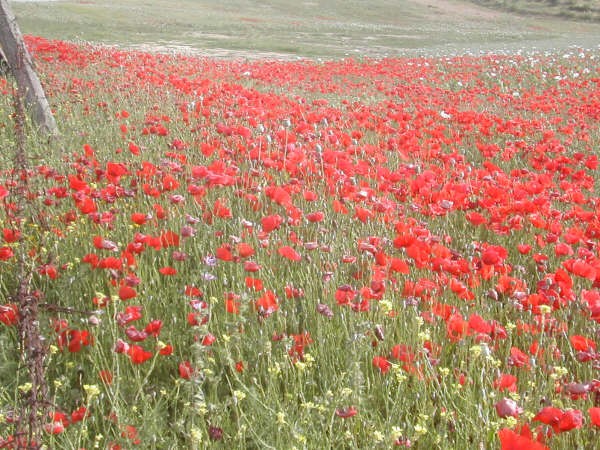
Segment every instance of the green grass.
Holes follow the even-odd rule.
[[[23,32],[50,38],[92,42],[150,49],[189,51],[221,56],[330,57],[374,57],[421,53],[443,53],[486,50],[514,50],[533,46],[543,49],[573,45],[588,47],[600,42],[600,25],[588,24],[583,25],[552,18],[528,18],[509,13],[479,7],[467,2],[456,1],[434,2],[401,0],[345,1],[284,1],[258,2],[237,0],[225,2],[212,0],[142,1],[125,0],[117,2],[95,1],[17,2],[12,4]]]

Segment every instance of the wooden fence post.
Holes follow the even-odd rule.
[[[6,0],[0,0],[0,44],[10,70],[16,80],[20,98],[25,98],[25,103],[32,116],[34,122],[41,132],[50,135],[59,135],[58,128],[52,113],[39,79],[33,67],[32,61],[25,45],[15,17]]]

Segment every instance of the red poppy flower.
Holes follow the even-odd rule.
[[[17,305],[13,304],[6,304],[4,305],[0,305],[0,322],[8,326],[16,325],[18,321],[18,309]]]
[[[487,223],[487,220],[482,214],[472,211],[466,214],[465,213],[465,218],[472,224],[476,226],[481,225]]]
[[[158,337],[159,336],[162,329],[163,324],[161,320],[156,319],[149,322],[144,329],[145,332],[149,335],[154,337]]]
[[[189,379],[194,375],[195,371],[190,362],[188,361],[184,361],[179,364],[178,369],[180,377],[184,379]]]
[[[355,208],[355,218],[364,223],[366,223],[374,217],[374,214],[371,210],[357,206]]]
[[[242,258],[246,258],[254,255],[255,251],[254,250],[249,244],[242,242],[240,242],[237,246],[238,255]]]
[[[93,239],[93,244],[96,249],[105,250],[109,250],[114,251],[118,250],[118,246],[112,241],[105,239],[100,236],[94,236]]]
[[[194,286],[191,286],[187,285],[184,290],[184,294],[187,296],[192,297],[202,297],[203,295],[202,291],[198,288]]]
[[[304,290],[300,288],[297,288],[289,284],[287,285],[286,285],[284,289],[286,298],[291,299],[296,299],[304,297]]]
[[[348,406],[350,407],[338,408],[337,408],[335,412],[336,416],[346,419],[355,416],[358,412],[358,410],[353,406]]]
[[[132,212],[131,217],[132,222],[138,225],[142,225],[146,223],[149,217],[145,214],[139,213],[133,213]]]
[[[97,261],[97,267],[101,269],[110,269],[119,270],[121,269],[123,265],[123,261],[121,258],[113,257],[109,257],[105,258],[99,259]]]
[[[563,262],[563,266],[572,273],[580,277],[588,279],[594,281],[597,275],[597,271],[595,267],[580,258],[575,260],[567,260]]]
[[[132,155],[136,155],[136,156],[140,154],[141,148],[133,142],[129,142],[128,147],[129,150]]]
[[[348,214],[349,212],[348,208],[345,206],[343,202],[337,199],[334,199],[332,205],[334,212],[342,214]]]
[[[316,212],[310,213],[306,215],[306,219],[310,222],[316,223],[314,222],[319,222],[323,221],[324,217],[324,213],[320,211]]]
[[[85,406],[81,406],[75,410],[71,413],[71,423],[76,423],[81,421],[88,417],[89,417],[89,413]]]
[[[271,215],[265,217],[261,219],[261,227],[264,232],[269,233],[279,228],[283,222],[283,218],[278,215]]]
[[[549,450],[548,447],[537,441],[531,439],[531,437],[521,435],[512,430],[507,428],[504,428],[498,431],[501,446],[501,450]]]
[[[255,307],[263,316],[267,316],[271,314],[279,309],[278,299],[274,292],[267,290],[259,299],[255,301]]]
[[[106,167],[106,174],[107,178],[111,183],[118,184],[121,177],[128,174],[129,172],[125,164],[112,162],[108,161]]]
[[[38,268],[38,272],[40,275],[44,275],[48,277],[53,280],[57,278],[58,276],[58,272],[57,267],[52,264],[44,264]]]
[[[415,360],[416,356],[413,349],[411,347],[404,344],[399,344],[392,347],[391,353],[391,357],[397,360],[404,362],[412,362]]]
[[[391,364],[385,357],[381,356],[375,356],[372,361],[372,365],[376,368],[383,374],[387,373],[391,367]]]
[[[180,239],[179,235],[176,233],[172,231],[169,230],[164,232],[160,235],[160,241],[163,248],[171,247],[179,247]]]
[[[45,431],[50,434],[59,434],[65,431],[65,424],[59,421],[58,421],[53,422],[44,424],[44,431]]]
[[[125,438],[129,440],[130,440],[133,445],[138,445],[142,442],[141,441],[138,437],[138,433],[137,428],[131,425],[126,425],[124,430],[121,434],[121,437]]]
[[[4,246],[0,248],[0,261],[6,261],[10,259],[14,256],[14,252],[13,251],[10,247]]]
[[[468,334],[469,328],[469,323],[463,319],[463,317],[459,314],[453,314],[446,320],[447,336],[453,341],[458,341],[464,338]]]
[[[597,427],[600,427],[600,407],[592,407],[588,409],[588,413],[590,417],[591,423],[593,425]]]
[[[499,246],[488,246],[482,254],[481,258],[483,263],[487,265],[496,265],[501,264],[508,254],[506,248]]]
[[[218,247],[215,251],[215,257],[223,261],[233,261],[233,255],[229,244],[223,244],[222,246]]]
[[[79,211],[83,214],[86,215],[97,212],[97,206],[94,200],[86,196],[76,201],[76,206]]]
[[[162,182],[162,187],[163,191],[172,191],[178,189],[180,184],[178,180],[173,176],[169,174],[168,174],[163,177]]]
[[[585,352],[596,351],[596,343],[592,340],[583,336],[579,335],[572,335],[569,339],[573,348],[577,351]]]
[[[69,187],[77,192],[89,193],[90,192],[90,188],[86,182],[82,180],[79,176],[73,175],[68,175]]]
[[[21,238],[21,233],[19,230],[3,228],[3,237],[5,242],[8,243],[13,243],[19,241]]]
[[[127,353],[134,364],[142,364],[153,356],[152,352],[147,351],[143,349],[143,347],[136,345],[131,345],[127,351]]]
[[[58,347],[62,350],[65,346],[69,352],[74,353],[80,352],[83,346],[88,346],[93,344],[93,339],[91,335],[88,331],[84,330],[68,329],[61,332],[57,341]]]
[[[154,210],[157,218],[161,220],[167,218],[167,212],[161,204],[154,204],[153,207]]]
[[[399,258],[391,257],[390,256],[389,261],[390,265],[389,266],[390,271],[399,273],[404,274],[409,274],[410,272],[410,268],[408,264],[403,260]]]
[[[518,252],[524,255],[528,254],[531,251],[532,247],[532,246],[528,244],[518,244],[517,247]]]
[[[564,411],[559,420],[557,426],[558,432],[563,432],[573,430],[571,429],[581,428],[583,422],[583,418],[581,410],[567,409],[569,410]]]
[[[522,367],[529,368],[530,364],[529,358],[526,354],[516,347],[511,347],[509,359],[508,360],[508,364],[518,367]]]
[[[468,323],[469,328],[477,333],[488,334],[492,333],[492,325],[477,314],[474,313],[470,315]]]
[[[213,210],[212,211],[215,216],[221,218],[228,219],[233,217],[231,210],[227,207],[225,200],[221,199],[216,199],[213,206]]]
[[[139,319],[142,317],[142,306],[134,306],[126,306],[125,311],[117,314],[117,322],[121,327]]]
[[[244,261],[244,262],[243,266],[245,271],[250,272],[258,272],[261,268],[261,266],[257,263],[255,261],[251,261],[247,260],[249,261]]]
[[[547,425],[553,426],[557,425],[563,415],[563,411],[559,408],[549,406],[543,408],[534,416],[532,420],[541,422]]]
[[[205,346],[210,346],[216,341],[216,337],[213,334],[209,333],[203,337],[201,344]]]
[[[233,294],[228,294],[227,296],[226,294],[225,304],[225,308],[228,313],[233,314],[239,314],[240,310],[240,302],[236,300],[240,297]]]
[[[257,291],[259,291],[263,290],[263,284],[262,280],[258,278],[246,277],[245,280],[245,284],[247,288]]]
[[[338,305],[346,305],[353,301],[356,297],[358,293],[355,289],[348,285],[341,285],[336,291],[334,296],[336,301]]]
[[[493,382],[493,387],[501,391],[507,390],[509,392],[517,392],[517,377],[513,375],[509,374],[502,374]]]
[[[121,300],[126,301],[136,297],[137,293],[135,289],[127,285],[122,285],[119,289],[118,295]]]
[[[278,251],[279,255],[283,257],[292,261],[300,261],[302,260],[302,256],[291,247],[289,246],[283,246],[278,249]]]
[[[177,274],[177,270],[175,268],[168,266],[166,266],[159,269],[160,274],[164,276],[171,276]]]

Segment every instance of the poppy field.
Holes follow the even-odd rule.
[[[28,290],[39,306],[39,326],[44,338],[48,406],[42,443],[50,449],[296,448],[587,449],[600,437],[600,202],[597,171],[600,142],[600,50],[572,48],[565,51],[448,57],[274,61],[224,60],[81,45],[30,36],[26,39],[63,136],[48,143],[25,123],[27,170],[14,170],[15,129],[12,79],[0,77],[0,396],[0,449],[29,444],[14,434],[18,405],[32,390],[21,356],[17,326],[23,315],[14,299],[26,272]]]

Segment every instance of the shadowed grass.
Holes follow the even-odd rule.
[[[531,14],[539,16],[551,16],[568,19],[600,22],[600,4],[595,0],[474,0],[473,3],[475,3],[521,14]]]

